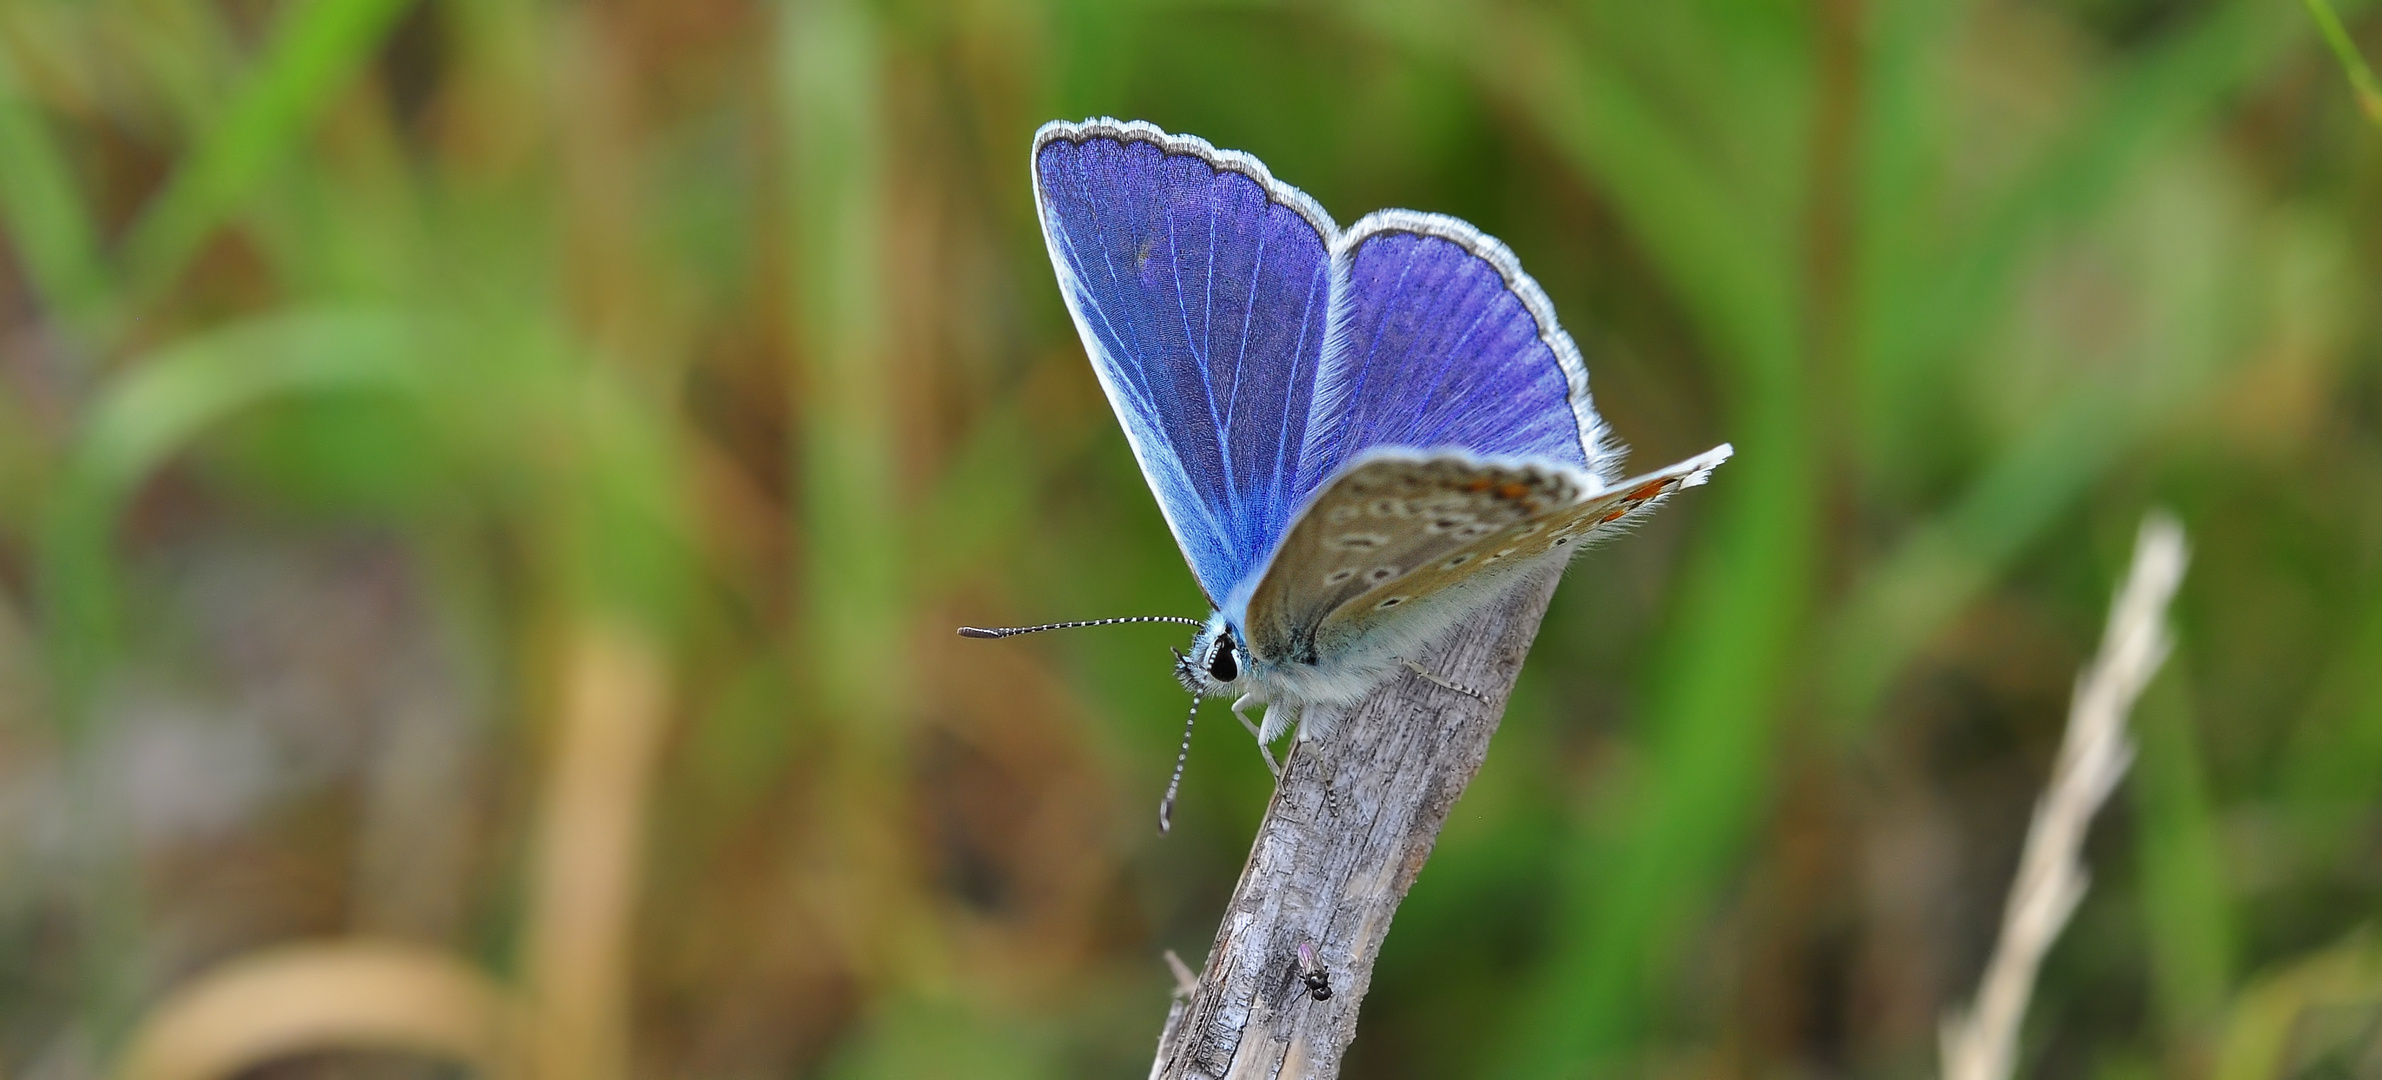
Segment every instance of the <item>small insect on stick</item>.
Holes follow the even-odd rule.
[[[1316,1002],[1329,1001],[1333,995],[1328,974],[1318,959],[1313,944],[1303,941],[1296,947],[1300,971],[1300,980],[1306,991]]]

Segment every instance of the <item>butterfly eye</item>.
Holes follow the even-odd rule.
[[[1210,657],[1208,664],[1208,673],[1220,682],[1229,683],[1237,679],[1239,672],[1234,646],[1229,639],[1220,639]]]

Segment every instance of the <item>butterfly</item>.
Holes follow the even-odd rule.
[[[1146,124],[1105,119],[1045,124],[1032,140],[1031,175],[1040,224],[1065,302],[1133,453],[1211,609],[1208,617],[1144,616],[959,632],[979,638],[1121,622],[1175,622],[1199,627],[1174,672],[1195,700],[1226,695],[1273,765],[1269,745],[1295,724],[1302,738],[1324,737],[1322,705],[1350,705],[1404,670],[1462,692],[1413,660],[1460,621],[1684,488],[1700,485],[1733,451],[1725,444],[1667,468],[1622,480],[1622,450],[1592,406],[1584,360],[1545,295],[1504,245],[1455,217],[1402,210],[1375,211],[1342,230],[1315,200],[1275,178],[1257,158]],[[1180,753],[1159,818],[1166,830],[1185,755]]]

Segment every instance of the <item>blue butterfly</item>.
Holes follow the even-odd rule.
[[[1231,695],[1234,713],[1265,747],[1296,723],[1303,739],[1325,735],[1309,705],[1350,705],[1404,669],[1460,691],[1411,660],[1460,620],[1681,488],[1699,485],[1732,451],[1727,444],[1660,471],[1619,480],[1622,451],[1592,407],[1584,361],[1541,290],[1505,246],[1454,217],[1400,210],[1376,211],[1343,231],[1313,199],[1274,178],[1259,160],[1138,121],[1048,123],[1034,137],[1031,165],[1039,218],[1065,301],[1136,458],[1212,610],[1205,620],[1161,616],[960,632],[976,638],[1125,621],[1180,622],[1200,627],[1175,673],[1196,699]],[[1265,706],[1262,728],[1248,714]]]

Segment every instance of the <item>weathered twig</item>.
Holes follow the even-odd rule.
[[[2130,572],[2113,604],[2100,651],[2079,679],[2068,723],[2046,792],[2036,808],[2006,906],[2000,934],[1971,1011],[1946,1018],[1940,1042],[1944,1080],[2006,1080],[2012,1074],[2018,1033],[2041,961],[2085,892],[2088,876],[2079,856],[2091,818],[2128,769],[2133,751],[2123,726],[2135,700],[2164,661],[2170,646],[2165,624],[2167,606],[2182,577],[2187,557],[2183,531],[2171,518],[2154,514],[2142,526]]]
[[[1391,918],[1425,862],[1451,807],[1480,767],[1508,696],[1557,582],[1551,572],[1461,626],[1422,661],[1453,683],[1479,690],[1485,702],[1417,677],[1400,677],[1336,719],[1327,737],[1299,743],[1282,775],[1195,991],[1171,1009],[1151,1075],[1154,1080],[1257,1077],[1302,1080],[1336,1077]],[[1302,969],[1300,945],[1310,946],[1314,968]],[[1323,983],[1302,977],[1319,968]]]

